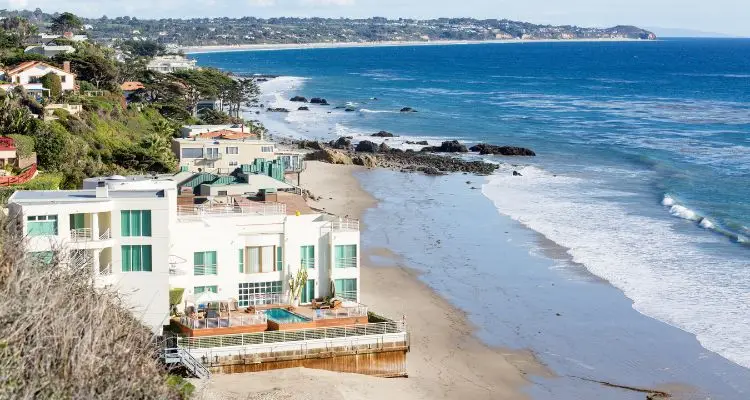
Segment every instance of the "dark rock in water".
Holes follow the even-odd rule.
[[[414,153],[416,152],[412,149],[407,149],[406,148],[405,153]]]
[[[311,100],[310,98],[310,103],[313,104],[325,105],[329,105],[329,104],[326,99],[320,98],[312,98]]]
[[[517,171],[514,170],[512,174],[514,175],[512,176],[522,176],[522,174]]]
[[[410,107],[405,107],[401,109],[400,112],[405,113],[414,113],[418,112],[414,109]]]
[[[266,111],[269,112],[276,112],[287,113],[291,112],[287,109],[285,108],[267,108]]]
[[[301,106],[303,107],[299,107],[298,110],[299,111],[309,111],[309,107],[305,106]]]
[[[431,146],[425,147],[420,150],[423,152],[434,152],[461,153],[468,152],[466,146],[460,143],[456,140],[442,142],[441,146]]]
[[[355,112],[356,110],[357,109],[350,107],[348,107],[344,110],[347,112]]]
[[[393,153],[403,153],[404,151],[404,150],[397,148],[390,148],[390,152]]]
[[[467,184],[471,184],[473,182],[469,181],[464,182]]]
[[[260,111],[256,111],[255,114],[260,114]]]
[[[478,152],[482,155],[492,155],[519,156],[536,156],[535,152],[529,149],[520,147],[504,146],[499,146],[487,144],[477,144],[479,145],[472,146],[469,150],[474,152]]]
[[[385,143],[381,143],[378,149],[378,151],[382,153],[386,153],[390,151],[392,149]]]
[[[377,133],[370,135],[373,137],[386,137],[390,138],[393,137],[397,137],[397,136],[389,132],[385,131],[381,131]]]
[[[439,176],[440,175],[445,175],[445,173],[441,171],[434,167],[423,167],[418,169],[420,171],[427,175]]]
[[[343,106],[338,106],[334,107],[334,109],[344,109],[347,107]]]
[[[307,103],[308,101],[305,97],[301,96],[296,96],[290,99],[291,102],[302,102]]]
[[[307,141],[303,140],[298,143],[300,149],[322,150],[322,147],[319,142],[315,141]]]
[[[351,140],[348,139],[343,137],[339,137],[336,141],[331,141],[330,143],[331,147],[335,148],[336,149],[349,149],[351,146]]]
[[[376,143],[369,141],[360,141],[356,146],[355,151],[358,152],[365,152],[374,153],[378,152],[379,148],[379,147]]]

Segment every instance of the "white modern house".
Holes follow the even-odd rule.
[[[170,73],[182,70],[192,70],[196,68],[197,61],[180,55],[168,55],[164,56],[158,56],[149,61],[146,67],[149,70],[164,73]]]
[[[24,51],[25,54],[38,54],[48,58],[51,58],[59,54],[70,54],[75,52],[75,47],[68,45],[38,45],[36,46],[31,46],[27,47]]]
[[[287,204],[274,202],[257,202],[239,198],[233,203],[201,205],[178,203],[177,176],[146,176],[130,177],[87,178],[81,191],[18,191],[8,200],[8,214],[18,220],[17,228],[27,239],[27,251],[43,262],[54,257],[65,260],[71,257],[83,261],[91,267],[100,285],[112,285],[123,295],[135,314],[158,334],[169,319],[169,292],[170,288],[183,288],[185,299],[208,291],[236,300],[239,306],[282,303],[289,300],[289,281],[302,267],[308,270],[308,279],[300,297],[300,304],[310,303],[313,299],[329,295],[335,290],[336,295],[354,301],[359,301],[360,232],[359,222],[302,210],[287,210]]]

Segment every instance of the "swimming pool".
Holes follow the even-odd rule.
[[[294,323],[309,322],[312,320],[297,314],[281,308],[273,308],[264,311],[267,318],[279,323],[285,324],[286,323]]]

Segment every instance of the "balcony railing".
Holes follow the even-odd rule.
[[[213,161],[222,159],[222,154],[205,154],[204,157],[205,160]]]
[[[335,258],[334,265],[335,268],[356,268],[357,266],[357,257],[346,257],[344,258]]]
[[[360,229],[360,224],[359,220],[347,219],[341,218],[332,222],[331,223],[331,227],[334,232],[358,232]]]
[[[184,316],[180,318],[180,324],[193,330],[210,329],[225,328],[247,326],[267,324],[267,317],[263,314],[257,314],[245,315],[237,313],[239,314],[226,317],[214,318],[207,318],[201,319]]]
[[[240,298],[238,304],[241,307],[246,307],[260,305],[277,305],[286,303],[287,296],[281,293],[257,293],[259,294],[245,295],[240,294]]]
[[[92,233],[93,235],[92,229],[88,228],[81,228],[77,229],[72,229],[70,232],[71,240],[76,242],[83,241],[87,241],[92,239]]]
[[[273,215],[286,215],[286,205],[282,203],[268,202],[255,202],[250,204],[241,206],[235,205],[220,205],[214,204],[210,205],[178,206],[178,217],[183,218],[194,218],[198,219],[207,216],[227,216],[250,215],[268,216]]]
[[[112,230],[108,229],[99,236],[99,240],[107,240],[112,238],[111,231]]]
[[[101,276],[108,276],[112,274],[112,266],[111,264],[108,264],[104,265],[100,265],[98,273]]]
[[[367,306],[359,305],[355,307],[349,307],[334,309],[320,309],[314,310],[313,320],[322,320],[343,318],[358,317],[364,317],[368,316],[368,310]]]

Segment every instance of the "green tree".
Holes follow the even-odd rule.
[[[55,100],[59,98],[62,94],[62,83],[60,77],[56,74],[52,73],[48,73],[40,78],[40,83],[41,81],[43,87],[50,90],[50,96]]]
[[[52,19],[52,24],[50,29],[53,33],[62,34],[66,32],[76,32],[82,30],[83,24],[81,20],[77,16],[73,14],[68,12],[64,12],[57,17]]]
[[[47,170],[59,171],[65,160],[65,150],[67,142],[66,137],[69,135],[60,124],[52,123],[54,124],[46,129],[42,129],[36,136],[36,146],[37,158],[39,166]]]
[[[120,44],[120,49],[132,57],[144,57],[151,58],[164,53],[166,49],[165,46],[154,41],[126,40]]]

